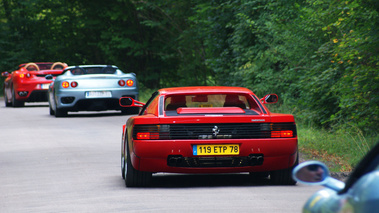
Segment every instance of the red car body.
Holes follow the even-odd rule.
[[[4,94],[5,106],[7,107],[11,106],[15,107],[19,107],[24,106],[25,102],[42,102],[47,101],[47,95],[48,87],[52,80],[48,80],[44,77],[47,75],[51,75],[56,76],[62,73],[63,69],[68,65],[60,62],[51,63],[53,62],[38,62],[36,63],[26,63],[18,65],[18,69],[10,73],[8,72],[3,72],[2,76],[6,77],[4,84]]]
[[[130,98],[121,98],[119,103],[123,106],[143,106],[139,115],[129,118],[124,126],[121,150],[121,165],[122,175],[125,180],[126,186],[146,186],[151,184],[152,174],[157,172],[180,173],[237,173],[248,172],[253,176],[270,178],[274,184],[292,185],[296,183],[291,176],[291,169],[298,164],[298,146],[295,120],[292,115],[271,113],[264,104],[277,102],[278,97],[274,94],[267,95],[260,100],[250,89],[238,87],[202,86],[200,87],[182,87],[161,89],[154,93],[146,105]],[[175,108],[170,105],[178,104]],[[229,98],[235,96],[239,98]]]

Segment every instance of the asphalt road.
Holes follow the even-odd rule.
[[[164,212],[300,212],[303,205],[309,196],[321,188],[301,185],[291,186],[272,186],[266,181],[257,182],[251,181],[247,174],[201,175],[158,174],[154,176],[154,186],[150,188],[126,188],[120,172],[120,145],[122,126],[128,118],[115,111],[101,112],[70,113],[67,118],[57,118],[50,116],[47,103],[37,104],[28,104],[22,108],[5,108],[3,99],[0,98],[0,213],[32,212]]]

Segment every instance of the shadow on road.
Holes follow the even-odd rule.
[[[76,117],[102,117],[119,116],[130,116],[128,115],[123,114],[120,112],[113,111],[111,112],[103,111],[105,112],[69,112],[67,116],[63,117],[65,118]]]
[[[159,174],[157,175],[153,175],[153,182],[151,188],[178,188],[209,187],[235,187],[242,186],[240,187],[253,186],[264,186],[271,185],[270,179],[255,178],[248,174],[214,174],[209,175],[185,174]]]

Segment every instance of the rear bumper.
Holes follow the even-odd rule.
[[[28,102],[44,102],[48,101],[47,95],[48,93],[47,85],[51,83],[51,81],[41,80],[43,81],[37,81],[25,82],[21,84],[15,85],[15,96],[16,100]]]
[[[246,172],[259,172],[279,170],[289,168],[294,165],[297,157],[297,138],[268,139],[250,139],[228,140],[196,140],[166,141],[162,140],[158,141],[151,141],[135,140],[129,150],[133,150],[130,154],[132,162],[134,168],[141,171],[158,172],[183,173],[223,173]],[[230,143],[240,144],[240,152],[238,156],[197,156],[192,154],[192,146],[200,144],[232,144]],[[175,162],[176,158],[179,161]]]

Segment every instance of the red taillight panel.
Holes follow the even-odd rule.
[[[293,131],[289,130],[284,130],[282,131],[272,131],[271,133],[271,137],[280,138],[294,137],[293,136]]]
[[[21,78],[26,78],[24,77],[29,78],[31,77],[31,74],[29,73],[20,73],[19,76]]]
[[[159,139],[159,133],[142,132],[138,132],[137,135],[137,139],[139,140],[154,139]]]
[[[296,127],[295,123],[229,123],[209,124],[186,124],[142,125],[135,125],[133,129],[133,139],[142,140],[163,140],[202,139],[250,139],[273,138],[293,138],[297,136]],[[214,135],[213,129],[216,125],[219,131],[218,134]]]

